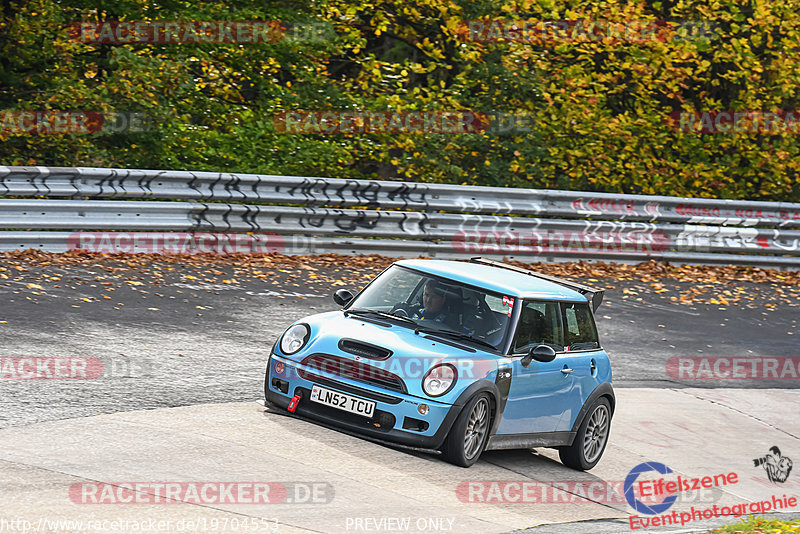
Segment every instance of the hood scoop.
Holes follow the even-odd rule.
[[[347,338],[342,338],[338,344],[338,348],[344,352],[365,358],[375,360],[384,360],[390,357],[393,354],[391,350],[368,343]]]

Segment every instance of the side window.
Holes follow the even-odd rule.
[[[562,303],[563,313],[563,317],[565,328],[565,344],[569,350],[583,350],[600,348],[595,324],[588,303]]]
[[[558,302],[544,301],[525,301],[522,308],[513,346],[513,353],[525,353],[532,347],[542,344],[549,345],[557,351],[563,350],[563,343],[561,329],[561,314]]]
[[[503,304],[503,300],[499,297],[487,294],[485,298],[485,302],[490,310],[497,313],[507,313],[508,309],[508,306]]]

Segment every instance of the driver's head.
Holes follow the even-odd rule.
[[[442,289],[436,280],[431,280],[426,283],[423,292],[423,305],[426,313],[437,313],[444,310],[445,298]]]

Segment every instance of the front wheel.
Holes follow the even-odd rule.
[[[464,467],[469,467],[477,461],[488,440],[491,418],[491,406],[488,395],[482,393],[472,398],[464,407],[452,427],[442,448],[443,456],[449,462]]]
[[[559,455],[563,464],[571,468],[584,471],[591,469],[598,463],[604,451],[610,431],[611,413],[609,401],[602,397],[594,402],[591,408],[579,427],[577,434],[572,445],[567,447],[559,448]]]

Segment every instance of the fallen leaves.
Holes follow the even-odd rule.
[[[0,253],[0,280],[9,280],[8,272],[27,289],[45,291],[50,284],[61,281],[64,285],[55,287],[78,289],[86,284],[99,283],[106,292],[126,287],[144,294],[152,286],[163,286],[178,282],[220,284],[290,289],[301,288],[328,294],[335,288],[344,287],[356,292],[397,259],[375,255],[348,256],[333,254],[306,256],[290,256],[278,254],[244,255],[168,255],[136,254],[100,255],[82,252],[54,253],[29,250]],[[769,303],[768,310],[800,306],[800,272],[758,268],[750,266],[712,266],[678,265],[652,260],[647,262],[632,264],[581,261],[565,263],[526,263],[508,261],[513,265],[615,291],[619,298],[650,301],[656,298],[675,305],[760,306]]]

